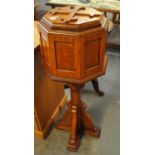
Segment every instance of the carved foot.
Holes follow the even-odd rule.
[[[92,79],[92,83],[94,90],[95,88],[95,92],[100,96],[103,96],[104,94],[104,92],[99,89],[99,86],[98,79],[94,79],[93,81]]]
[[[82,106],[82,123],[84,134],[95,137],[99,137],[100,135],[100,129],[98,129],[98,128],[94,126],[93,122],[89,114],[85,111],[87,107],[87,106],[83,101]]]
[[[67,147],[69,149],[67,150],[76,151],[79,146],[79,142],[81,137],[84,135],[88,135],[94,137],[99,137],[100,135],[100,129],[99,129],[96,127],[95,127],[91,118],[87,112],[85,111],[87,107],[87,105],[83,102],[82,101],[81,108],[81,115],[78,115],[79,118],[80,116],[79,120],[81,120],[81,125],[76,127],[77,134],[78,135],[74,137],[70,136]],[[71,131],[73,127],[72,126],[72,113],[71,102],[69,102],[67,106],[68,107],[61,120],[57,123],[56,128],[60,130],[67,131]],[[77,122],[76,126],[78,124]]]
[[[71,151],[76,151],[78,149],[80,142],[80,136],[78,136],[75,140],[74,138],[72,139],[71,135],[70,137],[67,145],[67,149]]]

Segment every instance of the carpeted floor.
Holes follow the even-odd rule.
[[[98,96],[94,91],[92,87],[91,82],[88,82],[82,90],[81,92],[83,101],[89,106],[87,110],[92,117],[95,125],[101,129],[101,133],[100,138],[94,138],[87,136],[83,136],[79,150],[76,152],[71,152],[67,151],[66,147],[69,137],[69,133],[58,130],[54,128],[51,132],[48,138],[44,141],[36,140],[34,144],[34,154],[37,155],[119,155],[120,153],[120,60],[119,51],[108,50],[109,61],[106,75],[99,78],[99,82],[101,90],[104,90],[105,94],[103,97]],[[70,99],[70,89],[65,90],[68,100]]]

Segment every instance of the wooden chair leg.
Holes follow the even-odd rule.
[[[93,87],[98,95],[101,96],[105,95],[104,94],[104,92],[99,89],[99,86],[98,79],[93,79],[92,82]]]

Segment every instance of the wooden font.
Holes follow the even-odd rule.
[[[56,128],[70,131],[70,136],[69,141],[67,147],[69,150],[74,151],[78,148],[80,139],[83,134],[88,134],[92,136],[98,137],[100,134],[100,130],[95,127],[89,115],[86,111],[86,106],[81,99],[80,94],[80,89],[84,83],[97,77],[105,74],[108,60],[106,50],[106,27],[102,26],[102,22],[107,20],[102,13],[98,11],[88,7],[72,6],[66,7],[51,9],[40,21],[38,26],[40,35],[42,60],[42,64],[47,73],[51,80],[54,80],[69,83],[71,90],[71,100],[68,104],[68,108],[61,121],[57,124]]]

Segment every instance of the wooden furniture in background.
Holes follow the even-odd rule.
[[[110,18],[114,24],[115,26],[113,33],[112,31],[108,36],[107,47],[112,48],[120,49],[120,42],[119,37],[120,39],[120,33],[118,25],[120,24],[120,1],[116,0],[97,0],[89,0],[89,2],[87,3],[83,3],[79,0],[50,0],[45,4],[52,7],[53,8],[61,6],[86,6],[91,7],[100,11],[104,13],[107,18]],[[119,39],[116,39],[117,38]]]
[[[64,84],[62,83],[55,82],[50,80],[47,75],[44,71],[41,64],[40,50],[40,46],[39,35],[37,27],[38,22],[36,21],[34,21],[34,131],[35,137],[40,137],[38,138],[44,139],[47,137],[54,122],[61,109],[64,105],[66,102],[66,97],[64,94]]]
[[[34,0],[34,20],[37,20],[37,6],[38,8],[37,0]]]
[[[80,6],[91,7],[98,10],[102,12],[107,11],[105,12],[110,12],[115,13],[113,12],[117,13],[120,12],[120,1],[116,0],[99,0],[101,1],[97,0],[89,0],[89,2],[88,3],[84,3],[79,0],[50,0],[46,2],[46,5],[48,5],[52,7],[59,6],[66,6],[70,5],[75,6]]]
[[[41,44],[42,55],[41,58],[47,73],[51,80],[59,81],[68,83],[70,87],[71,91],[71,100],[68,104],[68,108],[63,117],[60,121],[56,126],[57,129],[66,130],[70,130],[70,136],[69,141],[67,147],[69,150],[74,151],[78,148],[80,139],[83,134],[87,134],[95,137],[99,137],[100,133],[99,129],[95,127],[89,115],[86,111],[86,106],[81,99],[80,94],[80,90],[84,83],[95,78],[105,74],[108,60],[107,56],[106,47],[106,37],[108,25],[108,21],[102,13],[98,11],[91,8],[86,7],[74,6],[65,7],[52,9],[43,17],[39,23],[39,29]]]
[[[106,1],[108,0],[90,0],[86,3],[81,2],[83,1],[77,0],[50,0],[45,4],[51,6],[53,8],[59,6],[78,6],[76,5],[81,6],[86,6],[91,7],[102,12],[104,12],[105,16],[106,16],[106,18],[108,13],[112,13],[112,15],[111,19],[114,24],[117,25],[120,23],[120,1],[116,0]]]

